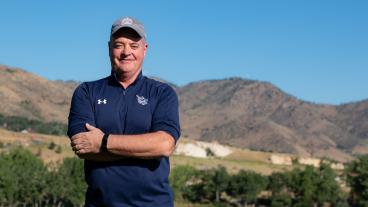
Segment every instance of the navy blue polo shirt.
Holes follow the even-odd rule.
[[[88,123],[100,129],[105,133],[114,134],[139,134],[158,131],[164,131],[168,133],[177,141],[180,135],[178,100],[176,93],[169,85],[147,78],[140,73],[137,79],[126,90],[122,87],[113,75],[96,81],[83,83],[77,87],[73,95],[69,117],[68,132],[69,137],[86,130],[84,123]],[[168,178],[170,169],[168,156],[156,159],[149,159],[127,158],[111,162],[100,162],[85,160],[85,178],[88,185],[86,196],[86,206],[103,206],[114,207],[137,206],[168,207],[173,206],[173,194],[168,182]]]

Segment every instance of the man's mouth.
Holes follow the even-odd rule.
[[[126,63],[127,62],[131,62],[135,60],[132,59],[120,59],[119,62]]]

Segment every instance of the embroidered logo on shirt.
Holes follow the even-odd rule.
[[[144,106],[144,105],[148,104],[148,99],[147,99],[142,96],[136,95],[137,99],[137,102],[142,105]]]
[[[100,100],[102,99],[98,99],[97,102],[99,104],[103,103],[101,104],[107,104],[107,100],[106,99]]]

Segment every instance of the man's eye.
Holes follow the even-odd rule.
[[[133,49],[138,49],[139,47],[139,45],[137,44],[132,44],[131,47]]]
[[[124,46],[120,44],[116,44],[115,43],[114,48],[122,48]]]

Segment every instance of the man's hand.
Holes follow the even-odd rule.
[[[71,138],[71,146],[74,152],[78,155],[87,154],[91,154],[91,153],[95,154],[100,152],[100,147],[101,143],[104,133],[99,129],[87,123],[86,126],[88,132],[85,132],[79,133],[75,135]]]

